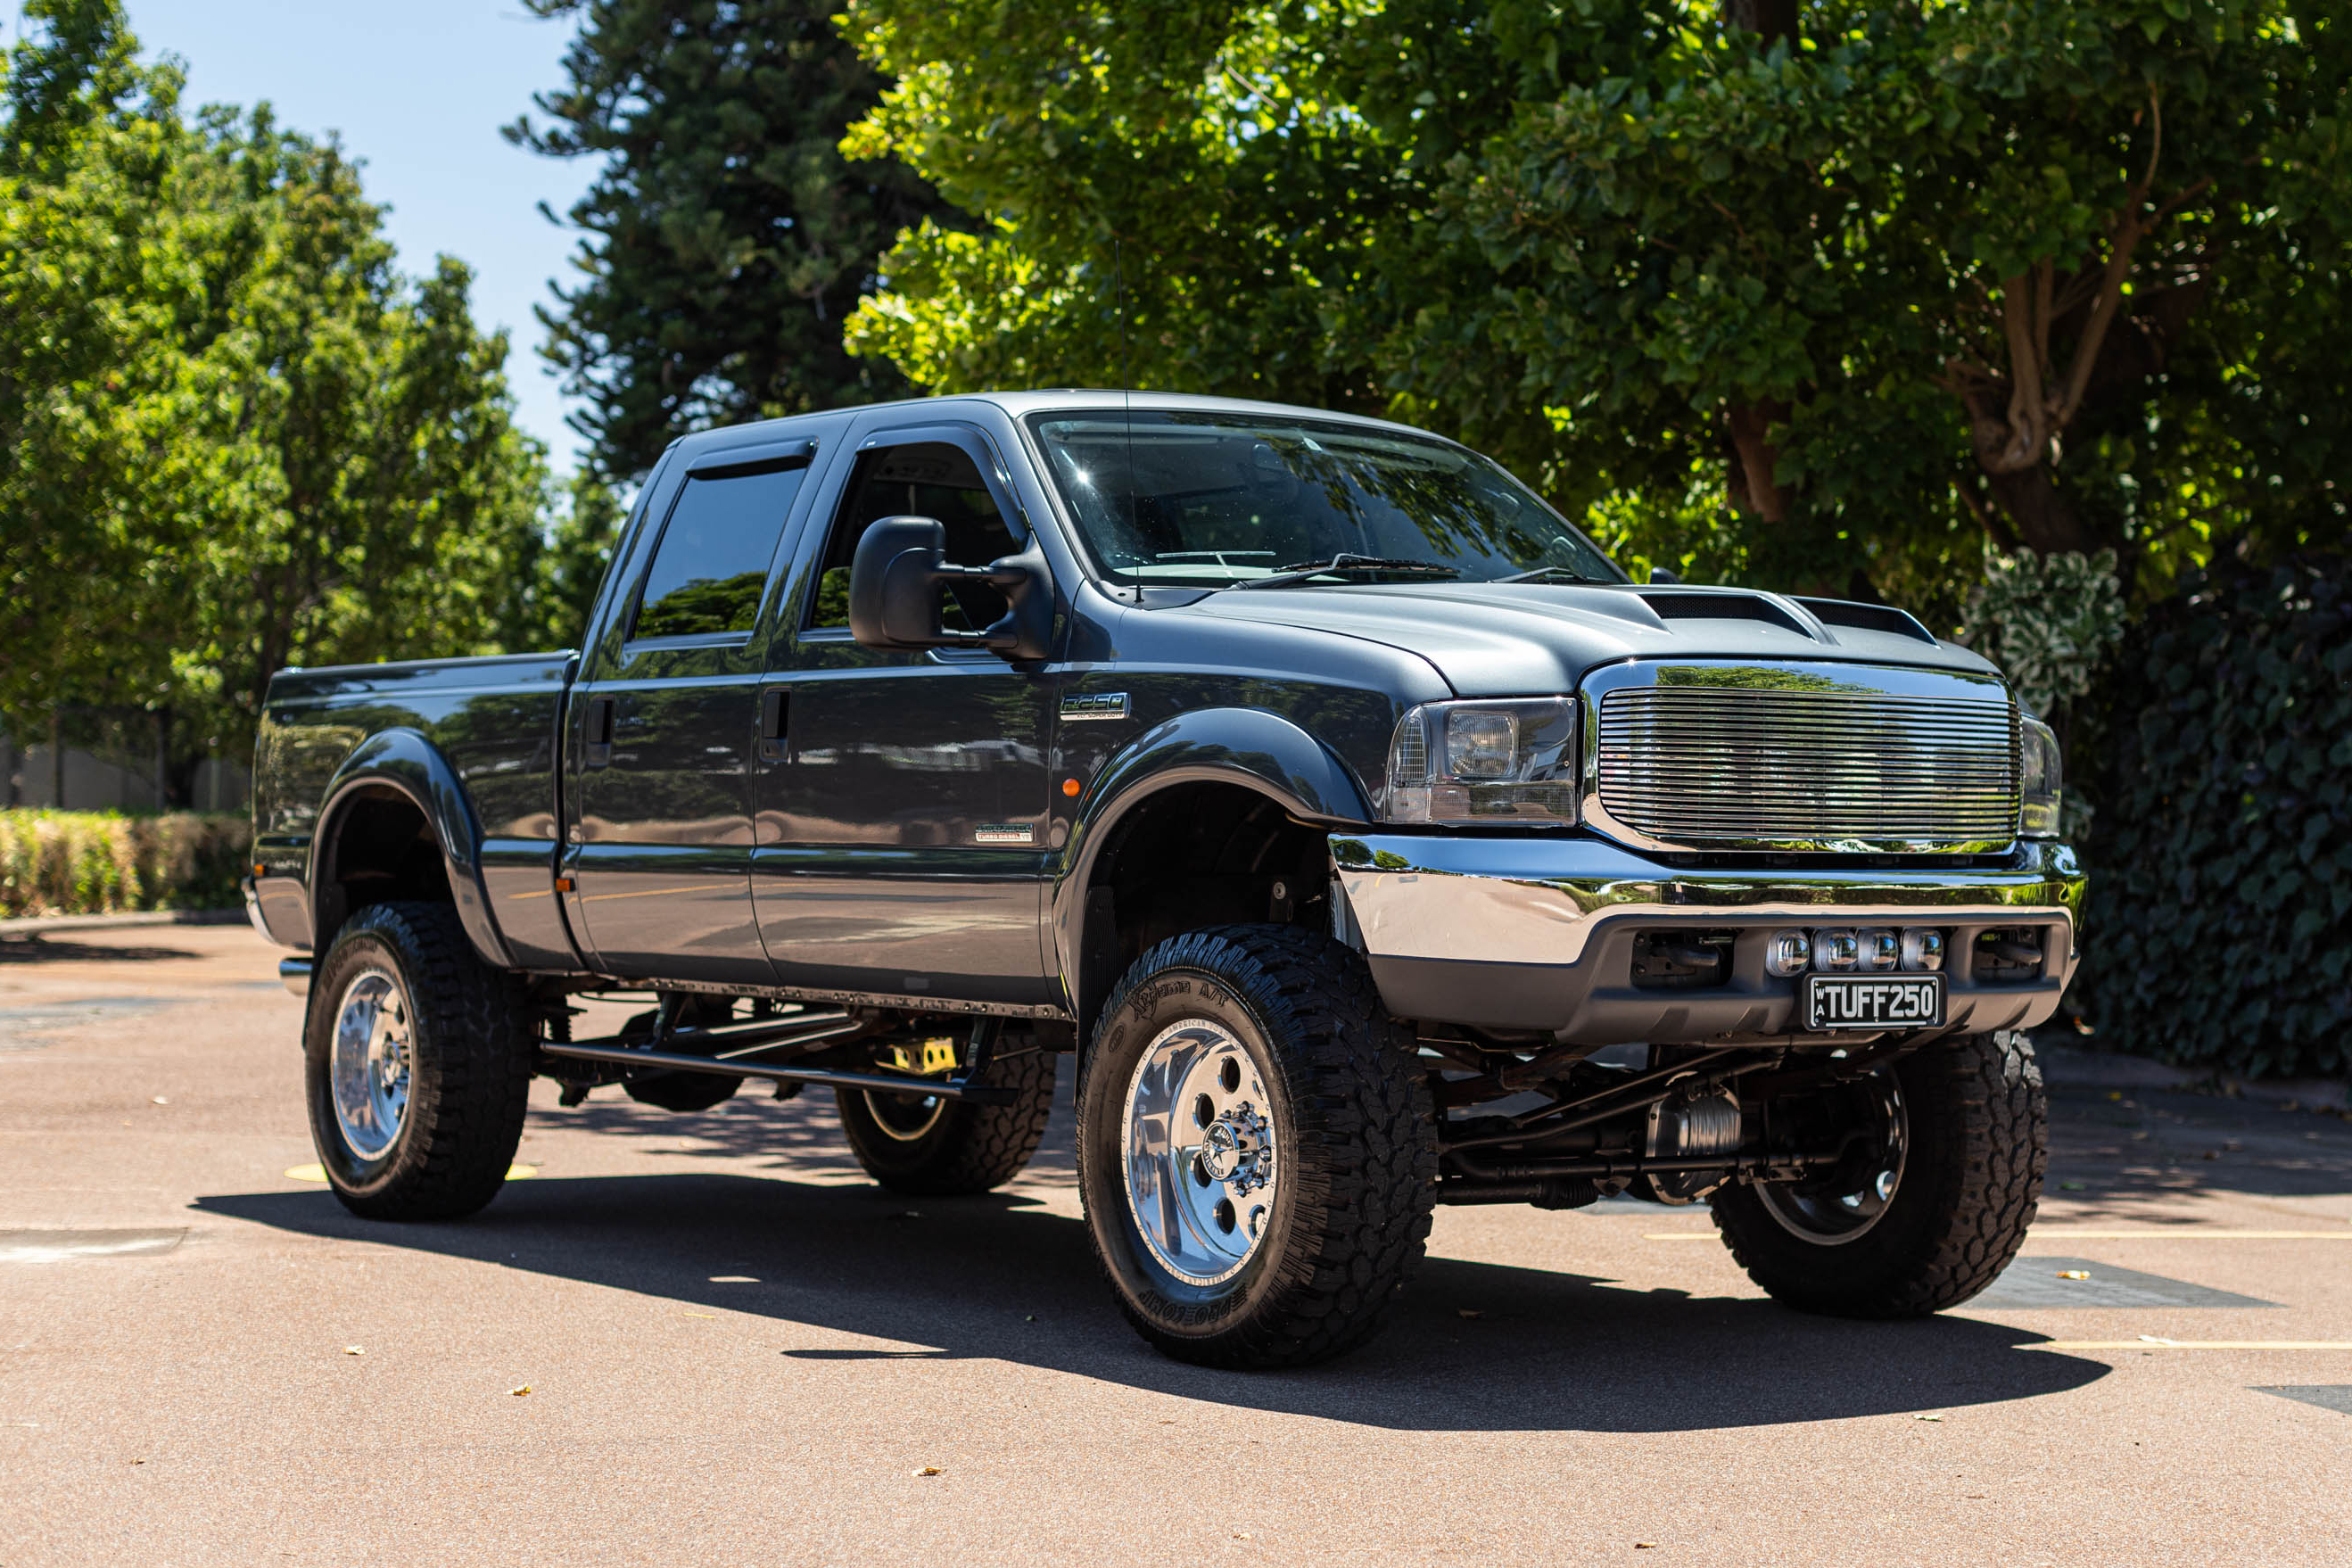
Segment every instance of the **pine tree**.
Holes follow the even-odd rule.
[[[509,141],[551,157],[603,159],[603,170],[567,217],[584,235],[575,260],[585,279],[538,311],[550,334],[542,352],[588,405],[572,422],[593,444],[588,459],[600,476],[623,483],[643,475],[676,435],[714,424],[905,395],[910,387],[885,360],[852,358],[841,347],[842,321],[875,283],[875,262],[900,231],[947,210],[928,184],[895,160],[849,164],[837,151],[841,136],[887,86],[834,30],[835,0],[524,0],[541,17],[578,16],[581,29],[566,58],[567,86],[534,98],[545,122],[525,116],[506,130]]]

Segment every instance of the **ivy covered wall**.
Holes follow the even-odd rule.
[[[2086,703],[2069,761],[2095,809],[2082,847],[2094,877],[2084,937],[2084,963],[2069,1004],[2105,1047],[2242,1076],[2343,1074],[2352,1070],[2352,560],[2307,558],[2268,571],[2196,579],[2131,627]]]

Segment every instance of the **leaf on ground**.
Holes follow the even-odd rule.
[[[924,1466],[913,1471],[912,1475],[916,1478],[926,1478],[938,1476],[943,1473],[942,1468],[937,1466]]]
[[[1913,1417],[1916,1421],[1941,1423],[1945,1418],[1943,1415],[1937,1414],[1916,1414]]]
[[[365,1353],[362,1347],[354,1344],[344,1346],[342,1353],[351,1356],[360,1356]]]
[[[2088,1270],[2070,1269],[2058,1271],[2056,1277],[2066,1279],[2080,1280],[2087,1279],[2090,1276]]]
[[[526,1384],[513,1388],[509,1392],[511,1395],[518,1397],[528,1396],[532,1391],[531,1385]]]
[[[1457,1313],[1460,1318],[1466,1320],[1475,1320],[1483,1317],[1483,1310],[1463,1308],[1457,1310]]]

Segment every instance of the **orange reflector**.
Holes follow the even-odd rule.
[[[555,879],[555,889],[559,892],[569,892],[572,890],[574,886],[573,879],[568,875],[559,875]]]
[[[1078,779],[1073,777],[1063,780],[1062,790],[1066,797],[1076,797],[1080,794],[1083,786]]]

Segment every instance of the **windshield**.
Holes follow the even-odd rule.
[[[1590,541],[1493,463],[1447,443],[1360,426],[1208,412],[1154,410],[1105,411],[1034,416],[1029,422],[1099,570],[1122,584],[1226,586],[1291,574],[1318,584],[1406,579],[1488,581],[1518,575],[1616,583],[1625,578]]]

